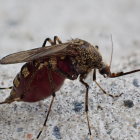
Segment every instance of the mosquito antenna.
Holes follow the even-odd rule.
[[[110,63],[109,67],[111,68],[111,66],[113,55],[113,44],[112,33],[111,36],[111,45],[112,49],[111,52]]]

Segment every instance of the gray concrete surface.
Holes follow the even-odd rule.
[[[114,50],[112,67],[112,71],[116,72],[121,70],[126,71],[132,70],[140,67],[140,0],[90,0],[86,1],[82,0],[54,0],[50,1],[46,0],[9,0],[0,0],[0,58],[8,54],[18,51],[25,50],[37,47],[40,47],[43,41],[47,37],[52,37],[57,34],[64,42],[69,39],[74,38],[80,38],[88,41],[93,44],[99,45],[102,54],[105,60],[109,63],[111,48],[110,34],[113,36]],[[116,95],[124,93],[121,97],[113,99],[103,94],[92,81],[92,74],[89,74],[87,81],[90,86],[89,97],[89,113],[93,139],[96,140],[140,140],[140,73],[136,73],[134,74],[114,79],[104,79],[101,75],[97,75],[98,81],[107,92]],[[85,88],[80,84],[78,80],[72,81],[66,80],[64,85],[58,93],[50,115],[46,128],[40,138],[40,140],[56,140],[60,139],[65,140],[88,140],[88,132],[84,109]],[[30,104],[21,102],[19,103],[16,102],[9,105],[0,105],[0,140],[30,140],[36,136],[43,123],[50,102],[50,98],[37,103]],[[13,65],[0,65],[0,87],[12,86],[12,80],[19,71],[22,64],[17,64]],[[9,90],[0,91],[0,101],[3,101],[9,94]]]

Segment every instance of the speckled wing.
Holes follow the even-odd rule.
[[[0,60],[0,64],[10,64],[19,63],[32,61],[38,59],[45,57],[45,58],[53,56],[57,56],[61,55],[59,56],[72,55],[76,55],[76,52],[74,50],[70,49],[69,43],[65,43],[63,44],[56,45],[52,46],[49,46],[38,48],[33,49],[25,51],[23,51],[11,54],[7,56],[6,56]]]

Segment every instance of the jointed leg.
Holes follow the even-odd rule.
[[[62,44],[62,42],[59,38],[58,36],[54,36],[54,40],[53,42],[50,38],[46,38],[43,43],[42,46],[43,47],[45,47],[47,42],[48,42],[52,45],[56,45],[58,42],[58,44]]]
[[[58,44],[62,44],[62,42],[59,38],[58,36],[54,36],[54,42],[56,45],[58,41]]]
[[[39,138],[45,127],[50,113],[52,107],[53,101],[54,103],[55,94],[54,89],[55,87],[54,86],[52,74],[50,70],[49,69],[48,67],[48,76],[51,88],[53,95],[52,93],[52,98],[48,111],[46,118],[44,122],[43,126],[40,131],[36,138],[36,139],[40,139]]]
[[[36,139],[40,139],[39,138],[44,129],[45,126],[46,128],[46,124],[51,110],[52,105],[54,101],[55,95],[55,93],[52,94],[52,99],[50,104],[48,112],[45,120],[43,126],[40,131],[36,138]]]
[[[0,88],[0,90],[11,89],[12,89],[12,85],[11,87],[4,88]]]
[[[96,84],[103,92],[105,94],[114,98],[114,97],[118,97],[122,95],[123,94],[117,95],[112,95],[106,92],[100,85],[96,80],[96,69],[94,69],[93,74],[93,80]]]
[[[89,134],[91,137],[91,131],[89,119],[88,112],[88,97],[89,85],[85,82],[83,81],[84,77],[83,79],[84,75],[80,75],[80,81],[86,88],[85,102],[85,109],[87,121],[88,124]]]
[[[52,45],[55,45],[53,41],[49,38],[46,38],[43,43],[42,46],[43,47],[45,47],[47,42],[48,42]]]
[[[8,104],[12,102],[13,101],[10,102],[6,100],[2,102],[0,102],[0,104],[4,104],[8,103]],[[0,90],[11,89],[12,89],[12,85],[11,87],[4,88],[0,88]],[[16,101],[15,99],[14,101]]]

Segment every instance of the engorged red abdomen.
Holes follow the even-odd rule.
[[[58,91],[61,87],[62,86],[64,81],[67,78],[59,73],[51,70],[46,66],[43,67],[39,69],[32,63],[34,62],[28,62],[30,63],[26,63],[22,68],[21,71],[17,76],[15,79],[17,78],[19,80],[19,84],[16,88],[16,86],[12,87],[16,94],[16,97],[20,97],[21,99],[21,101],[30,102],[34,102],[42,100],[53,94],[52,87],[52,86],[54,86],[54,92]],[[68,61],[67,59],[62,61],[58,59],[57,61],[58,63],[58,68],[62,68],[60,69],[70,74],[74,73],[73,70],[72,68],[71,70],[71,65],[66,61]],[[47,75],[51,75],[53,80],[50,82],[49,76]],[[47,59],[43,61],[45,62],[46,61],[47,63]],[[53,83],[54,84],[52,85],[51,83]]]

